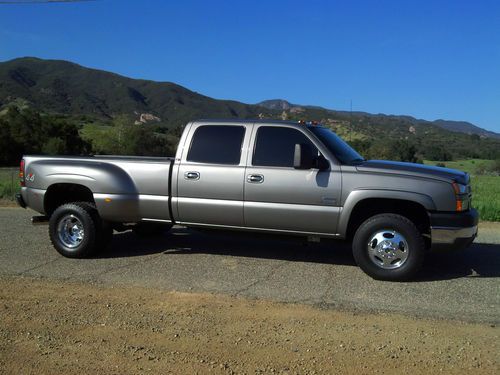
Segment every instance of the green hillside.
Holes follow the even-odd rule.
[[[467,158],[500,159],[500,139],[491,136],[446,130],[432,122],[421,120],[408,116],[396,116],[358,112],[350,113],[311,106],[292,105],[283,100],[273,100],[254,105],[231,101],[214,99],[194,92],[173,83],[132,79],[108,72],[88,68],[66,61],[21,58],[0,63],[0,166],[16,164],[23,153],[64,154],[76,154],[101,153],[151,155],[171,155],[184,125],[189,121],[200,118],[263,118],[297,120],[316,120],[332,128],[368,158],[391,159],[407,161],[463,159]]]
[[[147,113],[159,118],[159,122],[173,127],[184,124],[193,118],[208,117],[230,118],[235,117],[245,118],[256,117],[259,112],[259,107],[248,105],[234,101],[216,100],[196,93],[170,82],[157,82],[127,78],[113,73],[87,68],[70,62],[54,60],[45,60],[34,58],[22,58],[0,63],[0,106],[20,99],[39,111],[73,115],[87,115],[104,119],[111,119],[118,115],[128,115],[138,120],[141,113]]]

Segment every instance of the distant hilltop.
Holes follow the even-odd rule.
[[[391,117],[399,117],[415,124],[428,123],[453,132],[457,132],[469,134],[476,134],[482,137],[491,137],[500,139],[500,134],[479,127],[469,122],[461,121],[441,120],[441,119],[433,121],[420,120],[410,116],[401,116],[387,115]],[[293,104],[283,99],[272,99],[262,101],[256,104],[271,110],[276,110],[296,112],[303,112],[309,108],[322,109],[327,111],[338,112],[340,111],[335,111],[316,106]],[[387,116],[382,114],[375,115],[363,112],[354,112],[355,115],[374,116]],[[345,110],[343,113],[347,113]]]
[[[68,115],[86,115],[106,121],[121,115],[131,116],[137,124],[155,124],[168,127],[181,126],[191,120],[198,118],[274,118],[316,120],[331,125],[345,125],[347,120],[352,130],[363,133],[365,126],[382,126],[376,134],[397,133],[399,137],[422,134],[423,128],[432,127],[487,138],[500,139],[500,134],[486,130],[468,122],[443,120],[427,121],[408,116],[377,114],[354,112],[351,117],[348,112],[323,108],[318,106],[293,104],[283,99],[266,100],[256,104],[248,104],[230,100],[220,100],[208,97],[171,82],[159,82],[125,77],[117,74],[100,70],[87,68],[71,62],[59,60],[47,60],[31,57],[24,57],[0,63],[0,110],[11,104],[32,107],[40,111]],[[373,136],[373,130],[366,132],[367,137]]]

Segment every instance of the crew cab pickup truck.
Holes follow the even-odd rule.
[[[468,246],[477,234],[478,214],[471,206],[471,191],[468,174],[455,170],[402,162],[366,160],[328,128],[319,125],[272,121],[201,120],[186,124],[175,158],[125,157],[108,156],[76,157],[25,156],[20,165],[21,192],[17,197],[18,203],[43,215],[33,217],[33,222],[48,222],[51,241],[58,252],[67,257],[87,257],[107,245],[114,231],[132,229],[144,233],[178,224],[183,226],[301,236],[316,242],[323,239],[340,239],[352,241],[354,260],[372,278],[388,280],[401,280],[413,278],[429,250],[445,247],[457,249]]]

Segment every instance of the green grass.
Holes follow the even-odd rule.
[[[425,160],[424,163],[430,165],[436,165],[437,163],[441,163],[445,164],[447,168],[450,168],[460,170],[467,172],[472,175],[482,174],[482,171],[486,170],[493,164],[494,160],[476,159],[471,159],[467,160],[448,161],[444,162],[434,161]]]
[[[478,174],[483,170],[487,169],[487,167],[493,164],[492,160],[473,159],[469,160],[463,160],[442,162],[446,167],[461,170],[471,174],[471,181],[473,197],[472,205],[478,210],[481,220],[490,221],[500,221],[500,176]],[[425,164],[432,165],[436,165],[438,161],[425,161]]]
[[[14,200],[14,196],[20,189],[18,175],[18,168],[0,168],[0,199],[10,200]]]
[[[472,181],[473,199],[472,204],[479,212],[480,217],[482,220],[493,221],[500,221],[500,176],[473,176]]]

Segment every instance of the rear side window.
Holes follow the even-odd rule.
[[[242,144],[245,132],[245,128],[241,126],[214,126],[209,125],[198,127],[195,131],[187,157],[187,161],[214,164],[223,164],[238,165],[240,161],[241,151]]]
[[[306,144],[310,145],[313,153],[313,158],[318,157],[318,150],[314,144],[301,132],[293,128],[281,127],[259,127],[257,134],[256,143],[253,156],[252,163],[255,166],[293,167],[294,159],[295,144]]]

